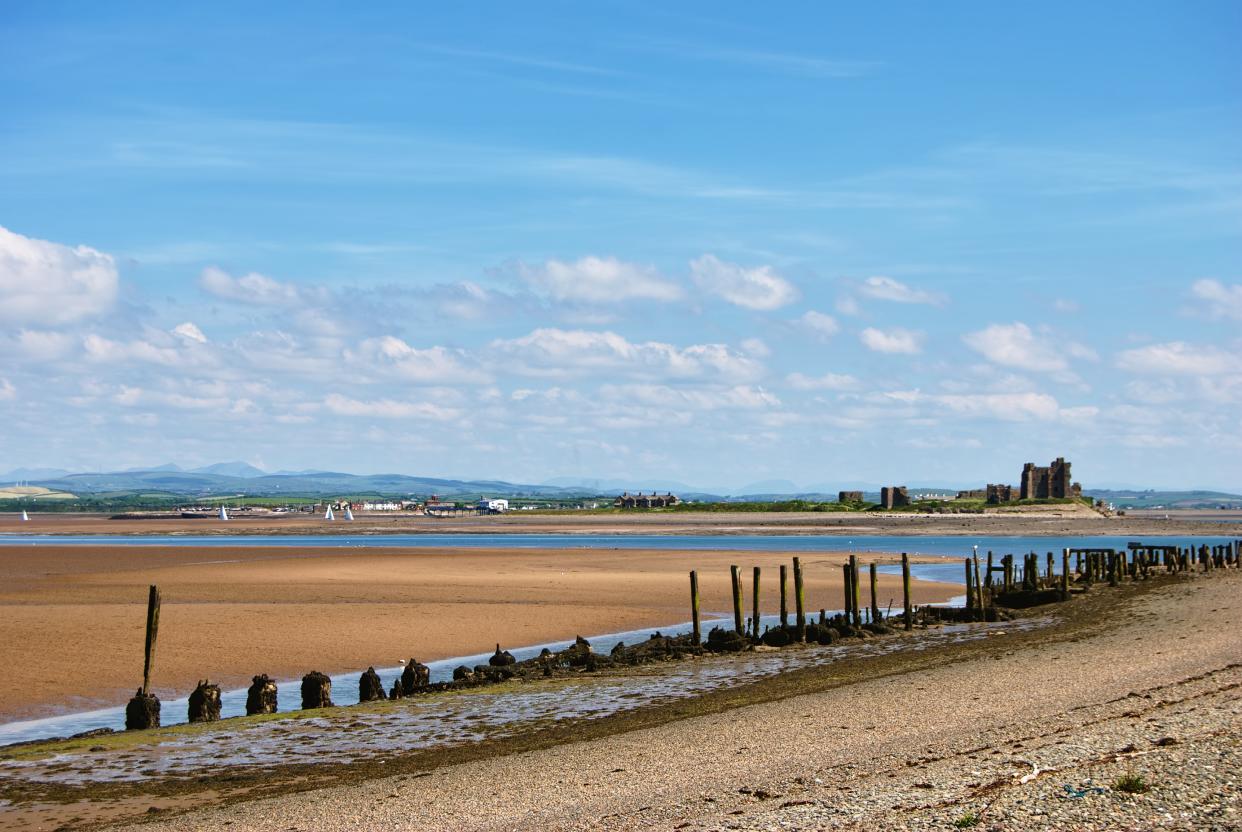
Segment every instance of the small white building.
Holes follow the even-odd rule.
[[[401,509],[401,504],[390,501],[383,501],[381,502],[364,502],[362,506],[362,510],[367,511],[383,512],[388,511],[397,511]]]
[[[506,499],[491,499],[483,498],[478,501],[477,507],[480,512],[493,513],[502,513],[509,510],[509,501]]]

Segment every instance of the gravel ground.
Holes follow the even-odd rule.
[[[1239,768],[1242,727],[1242,645],[1236,634],[1241,623],[1242,572],[1217,572],[1137,597],[1121,610],[1114,625],[1087,636],[950,664],[914,675],[900,675],[602,739],[408,775],[169,817],[131,828],[142,830],[272,829],[282,830],[417,829],[505,830],[634,829],[952,829],[1021,830],[1242,829]],[[1113,786],[1126,773],[1139,776],[1151,787],[1143,794],[1126,794]]]

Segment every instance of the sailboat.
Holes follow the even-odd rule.
[[[324,519],[328,521],[332,521],[335,519],[332,507],[329,505],[324,515]]]
[[[354,518],[351,507],[346,506],[344,516],[345,521],[353,521]]]
[[[22,510],[21,515],[21,521],[28,522],[30,518],[26,510]]]
[[[219,512],[219,519],[223,521],[227,521],[230,519],[225,506],[221,504]]]

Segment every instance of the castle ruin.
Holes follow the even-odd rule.
[[[908,490],[906,486],[881,487],[880,504],[883,509],[892,509],[898,507],[904,507],[910,505]]]

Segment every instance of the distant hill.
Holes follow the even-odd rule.
[[[193,474],[214,474],[244,478],[259,477],[265,476],[266,472],[256,467],[240,461],[218,463],[190,470]]]
[[[69,470],[53,468],[17,468],[0,475],[0,481],[7,482],[18,481],[39,480],[64,476],[70,474]]]
[[[1208,490],[1184,491],[1130,490],[1096,490],[1090,489],[1084,491],[1084,495],[1110,503],[1119,508],[1161,508],[1170,509],[1215,508],[1222,506],[1233,508],[1242,508],[1242,495]]]

